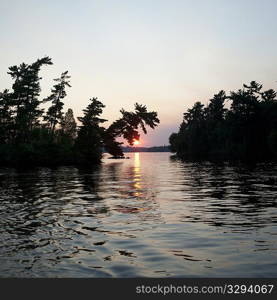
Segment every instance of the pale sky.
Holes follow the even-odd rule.
[[[0,57],[0,89],[11,88],[11,81],[7,73],[9,66],[22,63],[32,63],[38,58],[48,55],[52,58],[54,65],[45,67],[42,73],[42,97],[48,95],[54,78],[59,77],[61,72],[68,70],[71,76],[72,88],[68,90],[68,96],[65,102],[65,108],[73,108],[75,117],[82,115],[82,109],[87,106],[89,98],[96,97],[106,105],[103,116],[111,121],[120,117],[119,109],[131,110],[135,102],[145,104],[149,110],[157,111],[161,122],[159,127],[142,138],[142,146],[148,146],[168,144],[169,135],[178,129],[184,112],[196,101],[205,102],[221,89],[228,91],[238,89],[245,83],[255,80],[263,84],[265,88],[277,89],[277,1],[230,0],[169,0],[97,0],[0,0],[0,36],[1,40]]]

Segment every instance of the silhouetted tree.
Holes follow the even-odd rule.
[[[78,135],[75,146],[76,155],[78,163],[84,164],[91,163],[95,163],[99,162],[102,156],[102,137],[104,132],[104,128],[99,126],[107,120],[100,118],[100,114],[101,115],[105,106],[96,98],[94,98],[89,100],[92,102],[83,110],[84,116],[77,119],[82,123],[78,131]]]
[[[222,142],[225,130],[225,126],[224,122],[226,114],[226,110],[224,107],[225,101],[227,97],[224,91],[222,90],[211,99],[210,100],[208,105],[206,109],[206,121],[207,143],[207,151],[213,155],[221,156],[224,151],[225,146]]]
[[[68,72],[67,70],[66,72],[62,73],[60,78],[54,79],[54,81],[58,82],[56,83],[51,91],[52,92],[50,96],[45,99],[44,98],[44,102],[51,102],[51,106],[48,109],[48,110],[45,117],[44,115],[44,120],[48,122],[49,126],[52,136],[53,136],[55,131],[56,125],[62,121],[63,117],[63,113],[62,111],[64,104],[62,101],[66,96],[66,87],[71,87],[70,83],[69,82],[70,77],[68,74],[67,76]]]
[[[181,125],[180,130],[181,144],[180,150],[182,149],[190,155],[194,155],[196,157],[200,157],[205,154],[207,146],[207,134],[205,120],[205,112],[204,105],[197,101],[192,108],[187,111],[184,115],[183,122]]]
[[[68,109],[68,110],[62,120],[61,127],[62,135],[63,135],[69,139],[72,145],[77,135],[77,126],[72,109]]]
[[[0,93],[0,144],[3,144],[8,143],[11,139],[12,135],[12,131],[14,127],[13,116],[12,108],[11,95],[7,89]]]
[[[43,65],[50,65],[53,63],[49,57],[45,57],[38,60],[30,65],[23,63],[19,66],[14,66],[10,67],[8,73],[14,81],[14,83],[12,87],[13,91],[11,97],[12,104],[15,108],[15,126],[16,132],[15,136],[18,142],[28,142],[30,137],[31,130],[38,124],[39,119],[43,113],[43,109],[39,108],[40,102],[38,98],[41,90],[39,80],[40,82],[39,71]]]
[[[177,152],[178,150],[178,144],[177,146],[178,140],[178,134],[176,133],[172,133],[169,138],[170,150],[172,152]]]
[[[105,132],[104,138],[104,142],[106,150],[111,154],[115,156],[123,156],[122,150],[120,147],[121,143],[117,142],[115,138],[122,137],[128,141],[129,145],[133,145],[134,141],[139,140],[140,136],[138,129],[141,129],[146,135],[147,133],[146,127],[148,126],[153,129],[158,125],[159,121],[156,112],[148,112],[146,106],[136,103],[135,104],[135,112],[129,112],[122,109],[120,111],[123,116],[119,119],[113,122]]]

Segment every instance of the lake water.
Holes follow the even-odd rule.
[[[206,163],[187,163],[172,159],[169,153],[130,153],[130,159],[122,160],[104,159],[102,165],[93,170],[83,170],[72,167],[63,167],[55,169],[39,168],[27,171],[0,168],[0,277],[199,277],[277,277],[277,166],[261,164],[254,167],[232,166],[227,164],[217,165]]]

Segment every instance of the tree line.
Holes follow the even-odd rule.
[[[121,118],[115,121],[106,129],[102,124],[108,120],[101,118],[105,105],[96,98],[90,99],[90,103],[83,111],[83,116],[77,118],[79,124],[75,121],[73,110],[69,109],[64,113],[64,102],[67,95],[67,89],[71,87],[68,71],[62,73],[59,78],[54,79],[54,84],[50,96],[40,100],[41,89],[40,84],[42,78],[38,75],[42,67],[53,64],[51,59],[47,55],[31,64],[22,63],[18,66],[10,66],[8,73],[13,81],[11,90],[7,89],[0,93],[0,165],[46,165],[81,164],[85,165],[99,163],[102,157],[103,149],[115,157],[120,157],[124,155],[121,148],[121,143],[117,141],[117,137],[122,137],[128,141],[129,145],[140,138],[139,129],[147,134],[147,127],[154,129],[159,123],[156,111],[148,112],[146,106],[136,103],[134,111],[130,112],[121,109]],[[48,109],[42,107],[48,103]]]
[[[183,120],[177,133],[172,133],[169,139],[171,151],[176,153],[177,157],[192,160],[226,160],[257,161],[276,160],[277,156],[277,105],[276,92],[272,89],[262,91],[262,85],[254,81],[248,85],[244,84],[242,88],[236,91],[231,91],[228,95],[222,90],[211,98],[207,105],[197,102],[183,114]]]
[[[170,152],[169,146],[167,146],[163,145],[165,146],[161,146],[145,147],[141,147],[137,146],[133,147],[125,146],[127,147],[122,147],[123,151],[126,152]]]

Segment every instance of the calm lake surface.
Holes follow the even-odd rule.
[[[227,164],[217,165],[206,163],[186,163],[170,158],[170,153],[131,153],[128,160],[116,160],[104,159],[101,166],[93,170],[83,170],[72,167],[61,167],[56,169],[40,168],[26,171],[4,168],[0,168],[0,277],[168,277],[277,277],[277,165],[269,164],[259,164],[254,167],[232,166]]]

